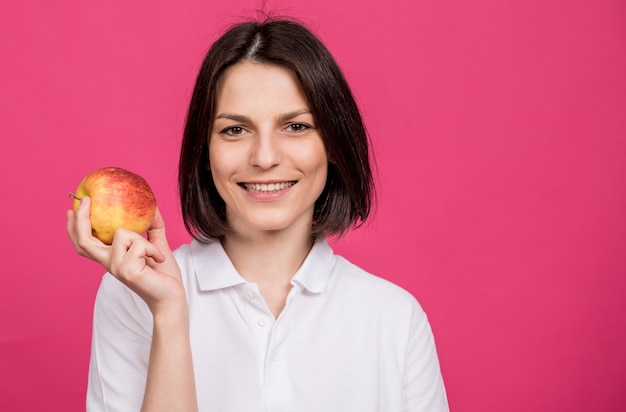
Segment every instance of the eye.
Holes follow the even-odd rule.
[[[225,134],[229,136],[239,136],[245,133],[245,129],[243,127],[239,126],[232,126],[222,130],[221,133]]]
[[[311,126],[303,123],[290,123],[286,128],[287,132],[299,133],[311,128]]]

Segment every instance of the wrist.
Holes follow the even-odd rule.
[[[162,304],[155,308],[151,308],[153,316],[154,329],[160,329],[164,331],[174,331],[181,330],[188,331],[189,327],[189,313],[187,303],[187,301],[167,304]]]

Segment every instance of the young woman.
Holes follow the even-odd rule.
[[[368,217],[373,195],[367,135],[351,92],[334,59],[322,43],[302,25],[284,19],[236,24],[212,45],[199,72],[186,121],[179,166],[179,185],[184,222],[195,240],[172,253],[166,240],[163,221],[158,211],[147,238],[119,229],[110,247],[91,236],[89,197],[83,199],[77,213],[68,212],[67,230],[79,254],[100,262],[107,270],[96,300],[87,403],[89,411],[191,411],[248,412],[263,411],[412,412],[449,410],[432,335],[426,316],[414,298],[401,288],[368,273],[333,253],[325,237],[342,234]]]

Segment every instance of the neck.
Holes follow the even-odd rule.
[[[285,231],[248,233],[244,235],[233,233],[226,236],[222,241],[223,247],[241,276],[249,282],[256,283],[270,311],[277,319],[286,303],[286,299],[291,288],[291,279],[304,261],[313,244],[313,239],[310,233],[310,229],[295,231],[289,230]]]
[[[309,230],[290,230],[284,231],[247,233],[245,234],[231,233],[221,240],[224,248],[240,275],[249,282],[279,284],[287,285],[307,256],[313,244],[313,238]]]

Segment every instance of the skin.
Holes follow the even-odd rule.
[[[282,309],[291,286],[290,281],[312,247],[311,225],[315,201],[321,193],[326,182],[328,159],[323,140],[316,129],[314,120],[295,74],[290,70],[280,66],[244,61],[227,68],[218,85],[215,118],[209,139],[209,166],[217,189],[226,204],[226,218],[233,232],[223,240],[223,246],[239,272],[247,281],[259,283],[260,292],[276,318]],[[246,190],[244,184],[288,183],[296,183],[284,190],[262,193]]]
[[[153,332],[146,388],[141,411],[197,411],[197,405],[189,331],[189,317],[186,297],[179,268],[168,245],[164,223],[158,208],[146,238],[127,229],[116,230],[112,245],[106,245],[92,235],[91,224],[89,218],[91,199],[85,195],[75,213],[71,210],[67,212],[67,232],[78,254],[100,263],[105,269],[139,295],[147,304],[153,315]]]
[[[226,204],[226,219],[232,230],[221,242],[237,270],[247,281],[256,282],[273,315],[279,317],[291,286],[290,281],[314,244],[311,230],[314,202],[322,192],[326,179],[328,160],[325,148],[296,77],[290,70],[279,66],[243,61],[227,69],[220,80],[217,92],[217,108],[213,127],[208,137],[210,149],[209,167],[219,192]],[[100,263],[105,269],[139,295],[147,304],[153,315],[154,326],[143,411],[197,411],[197,404],[189,335],[189,312],[179,267],[174,259],[166,238],[164,222],[158,209],[145,238],[127,229],[116,230],[111,246],[93,236],[89,214],[92,199],[85,195],[76,211],[67,211],[67,232],[78,254]],[[287,188],[269,193],[258,193],[241,185],[287,183]]]

